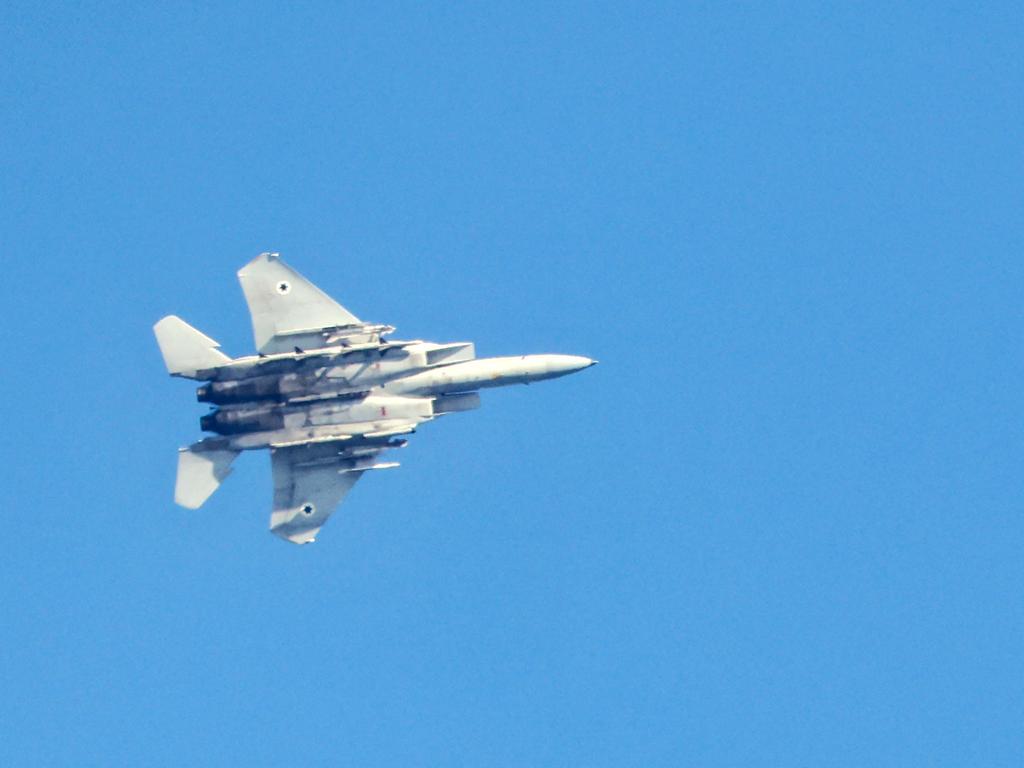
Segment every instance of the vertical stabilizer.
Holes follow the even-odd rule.
[[[199,509],[230,473],[233,460],[238,456],[238,451],[225,449],[203,450],[198,447],[199,443],[187,448],[179,449],[178,464],[175,492],[175,503],[190,509]]]

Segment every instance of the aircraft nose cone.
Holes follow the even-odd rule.
[[[594,365],[597,361],[591,359],[583,356],[567,355],[554,355],[550,366],[552,371],[561,374],[565,374],[579,371]]]

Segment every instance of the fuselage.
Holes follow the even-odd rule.
[[[361,350],[311,350],[260,358],[241,358],[211,373],[210,380],[197,390],[197,400],[220,406],[200,419],[202,429],[222,436],[233,449],[244,450],[339,436],[353,441],[386,439],[415,430],[415,426],[443,414],[477,407],[480,399],[474,393],[481,389],[534,382],[566,375],[593,365],[595,361],[579,356],[546,354],[475,359],[472,344],[438,345],[415,342],[398,342],[387,346]]]

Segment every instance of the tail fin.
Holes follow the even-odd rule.
[[[177,474],[175,490],[175,503],[190,509],[199,509],[231,472],[231,464],[240,452],[228,449],[201,450],[199,443],[179,450]]]
[[[191,378],[199,378],[198,372],[215,368],[230,362],[230,358],[219,350],[219,344],[188,324],[177,316],[169,315],[155,324],[153,329],[167,368],[170,374]]]

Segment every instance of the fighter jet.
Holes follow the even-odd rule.
[[[153,328],[169,374],[204,382],[197,390],[197,400],[214,407],[200,419],[201,429],[214,434],[179,450],[174,501],[185,508],[199,509],[230,473],[233,460],[244,450],[269,449],[274,490],[269,530],[289,542],[310,544],[327,520],[364,472],[399,466],[382,455],[407,444],[406,436],[437,416],[479,408],[480,389],[526,383],[563,376],[594,365],[596,361],[582,356],[547,354],[477,359],[473,343],[385,340],[394,327],[361,321],[274,254],[264,252],[237,272],[251,315],[257,354],[232,359],[222,352],[219,344],[175,315],[164,317]]]

